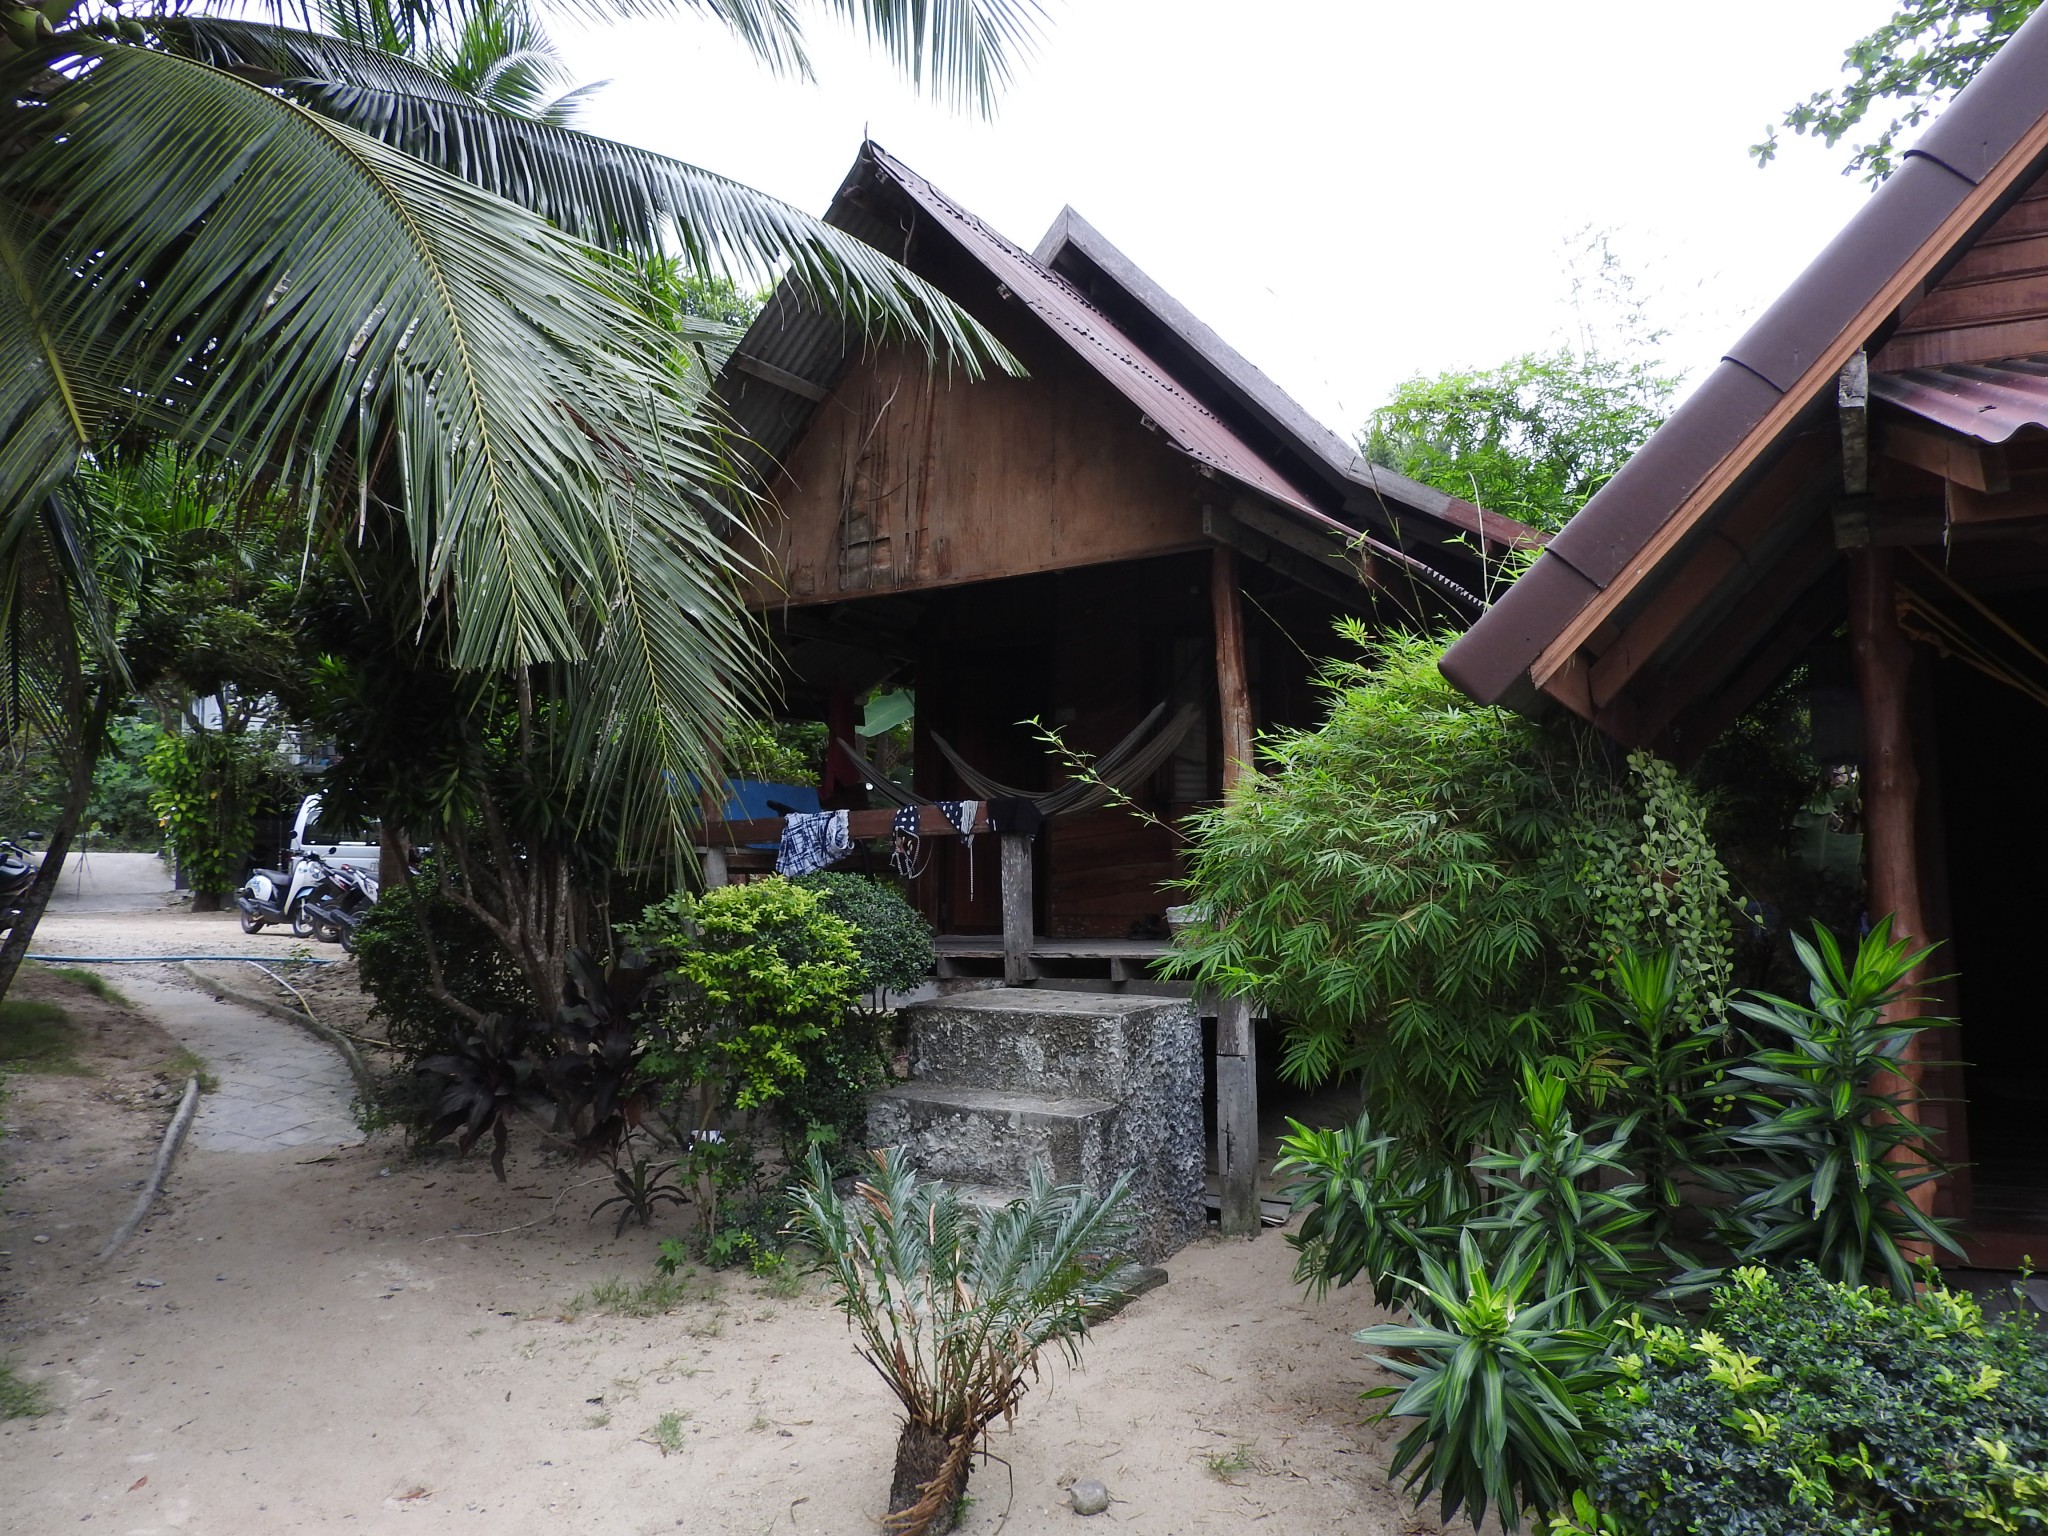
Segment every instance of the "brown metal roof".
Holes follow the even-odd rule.
[[[1997,446],[2024,429],[2048,430],[2048,357],[2035,356],[1982,364],[1955,364],[1871,375],[1870,395],[1875,398],[1954,432]]]
[[[1315,516],[1317,508],[1273,466],[1244,444],[1221,419],[1184,390],[1075,288],[877,146],[868,146],[875,164],[928,213],[948,227],[972,255],[1004,284],[1012,297],[1038,315],[1182,453],[1281,505]]]
[[[1305,476],[1320,482],[1337,496],[1348,522],[1384,533],[1396,533],[1399,520],[1416,512],[1440,525],[1443,539],[1467,544],[1476,539],[1486,550],[1540,548],[1544,537],[1502,514],[1492,513],[1364,459],[1354,446],[1314,418],[1273,380],[1179,302],[1070,206],[1062,210],[1033,253],[1035,259],[1081,289],[1129,334],[1136,327],[1140,342],[1184,379],[1192,368],[1230,401],[1258,432],[1254,445],[1298,481]]]
[[[1704,541],[1743,504],[1747,491],[1823,413],[1832,411],[1836,375],[1856,351],[1882,339],[1926,285],[1940,276],[2037,174],[2048,145],[2048,17],[2024,24],[1904,158],[1901,165],[1828,247],[1746,333],[1666,424],[1551,542],[1533,568],[1446,654],[1442,669],[1457,686],[1478,699],[1534,710],[1548,693],[1626,737],[1627,721],[1603,716],[1616,688],[1645,662],[1625,647],[1629,621],[1684,568],[1699,571]],[[1705,641],[1734,649],[1725,667],[1739,666],[1776,614],[1762,611],[1737,637],[1708,622],[1768,578],[1756,560],[1730,556],[1723,578],[1677,595],[1696,609],[1711,598],[1718,610],[1661,637],[1666,648]],[[1810,497],[1786,515],[1810,516]]]
[[[826,220],[915,265],[909,239],[940,232],[995,279],[1008,299],[1024,306],[1130,403],[1138,416],[1203,471],[1234,482],[1317,534],[1348,543],[1358,539],[1476,612],[1480,602],[1461,583],[1478,586],[1480,545],[1497,554],[1531,539],[1521,525],[1366,464],[1068,209],[1046,238],[1055,251],[1085,229],[1089,259],[1115,271],[1129,303],[1112,316],[1067,276],[1015,245],[876,144],[864,144]],[[862,342],[858,334],[811,304],[793,284],[782,284],[747,332],[718,380],[718,394],[740,434],[746,459],[767,480]]]

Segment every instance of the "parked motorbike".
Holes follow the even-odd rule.
[[[9,840],[0,839],[0,932],[11,928],[22,914],[21,901],[32,885],[37,871],[37,864],[28,852]]]
[[[317,923],[308,909],[307,899],[324,881],[327,867],[323,860],[310,855],[297,860],[291,872],[265,868],[255,869],[235,896],[244,933],[256,934],[271,924],[288,924],[297,937],[314,937]]]
[[[349,863],[327,863],[321,883],[308,898],[308,912],[318,937],[324,942],[340,942],[347,951],[353,953],[356,930],[363,914],[375,903],[378,887],[376,878],[360,867]]]

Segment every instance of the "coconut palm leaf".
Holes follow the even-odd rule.
[[[918,87],[943,100],[989,114],[1002,87],[1009,81],[1011,62],[1034,45],[1043,14],[1037,0],[813,0],[858,30]],[[269,0],[268,10],[278,21],[333,30],[400,52],[418,51],[440,42],[501,0]],[[805,47],[799,0],[578,0],[574,8],[589,17],[658,16],[690,11],[715,20],[771,71],[809,79],[813,73]]]
[[[1035,0],[825,0],[832,10],[857,29],[915,83],[940,97],[991,115],[998,94],[1011,78],[1010,61],[1031,51],[1042,12]]]
[[[68,478],[95,435],[104,404],[89,350],[77,337],[59,333],[46,310],[47,254],[33,239],[33,228],[20,208],[0,201],[0,488],[0,528],[40,515],[39,506],[51,489]],[[10,540],[22,531],[15,525]]]
[[[670,368],[671,340],[632,306],[629,280],[543,220],[239,78],[189,58],[119,46],[86,56],[47,104],[65,126],[0,171],[0,196],[48,209],[39,300],[60,335],[106,336],[125,365],[109,382],[124,397],[175,410],[187,440],[205,439],[282,476],[311,507],[329,506],[335,464],[357,464],[365,493],[378,461],[394,466],[423,605],[446,605],[454,620],[451,662],[460,667],[568,665],[598,782],[622,775],[637,828],[675,845],[685,814],[664,787],[704,768],[704,744],[761,674],[756,639],[733,593],[732,519],[710,496],[727,478],[718,444]],[[25,486],[0,484],[0,505],[16,504]]]
[[[953,302],[893,260],[840,229],[750,187],[684,162],[548,122],[508,115],[466,94],[421,65],[343,38],[220,17],[188,17],[166,25],[165,38],[195,58],[266,84],[310,109],[538,213],[574,235],[610,249],[679,249],[697,270],[708,273],[730,266],[758,282],[786,269],[818,304],[839,311],[865,333],[913,338],[978,377],[986,366],[1021,371],[1000,344]]]

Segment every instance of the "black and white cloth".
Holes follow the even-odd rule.
[[[776,872],[788,878],[821,871],[851,851],[848,811],[793,812],[785,818],[776,864]]]

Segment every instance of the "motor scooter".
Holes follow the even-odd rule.
[[[255,935],[271,924],[288,924],[297,937],[313,937],[319,924],[308,908],[308,898],[327,877],[327,864],[315,854],[298,858],[291,872],[265,868],[255,869],[236,894],[243,932]]]
[[[20,917],[23,909],[21,903],[36,877],[37,864],[28,852],[9,840],[0,839],[0,932],[11,928]]]
[[[330,895],[331,886],[324,886],[315,900],[315,912],[328,926],[319,934],[323,939],[337,938],[346,952],[355,954],[357,933],[361,922],[377,901],[379,889],[377,876],[358,866],[343,863],[338,871],[349,885],[347,891],[335,891]]]

